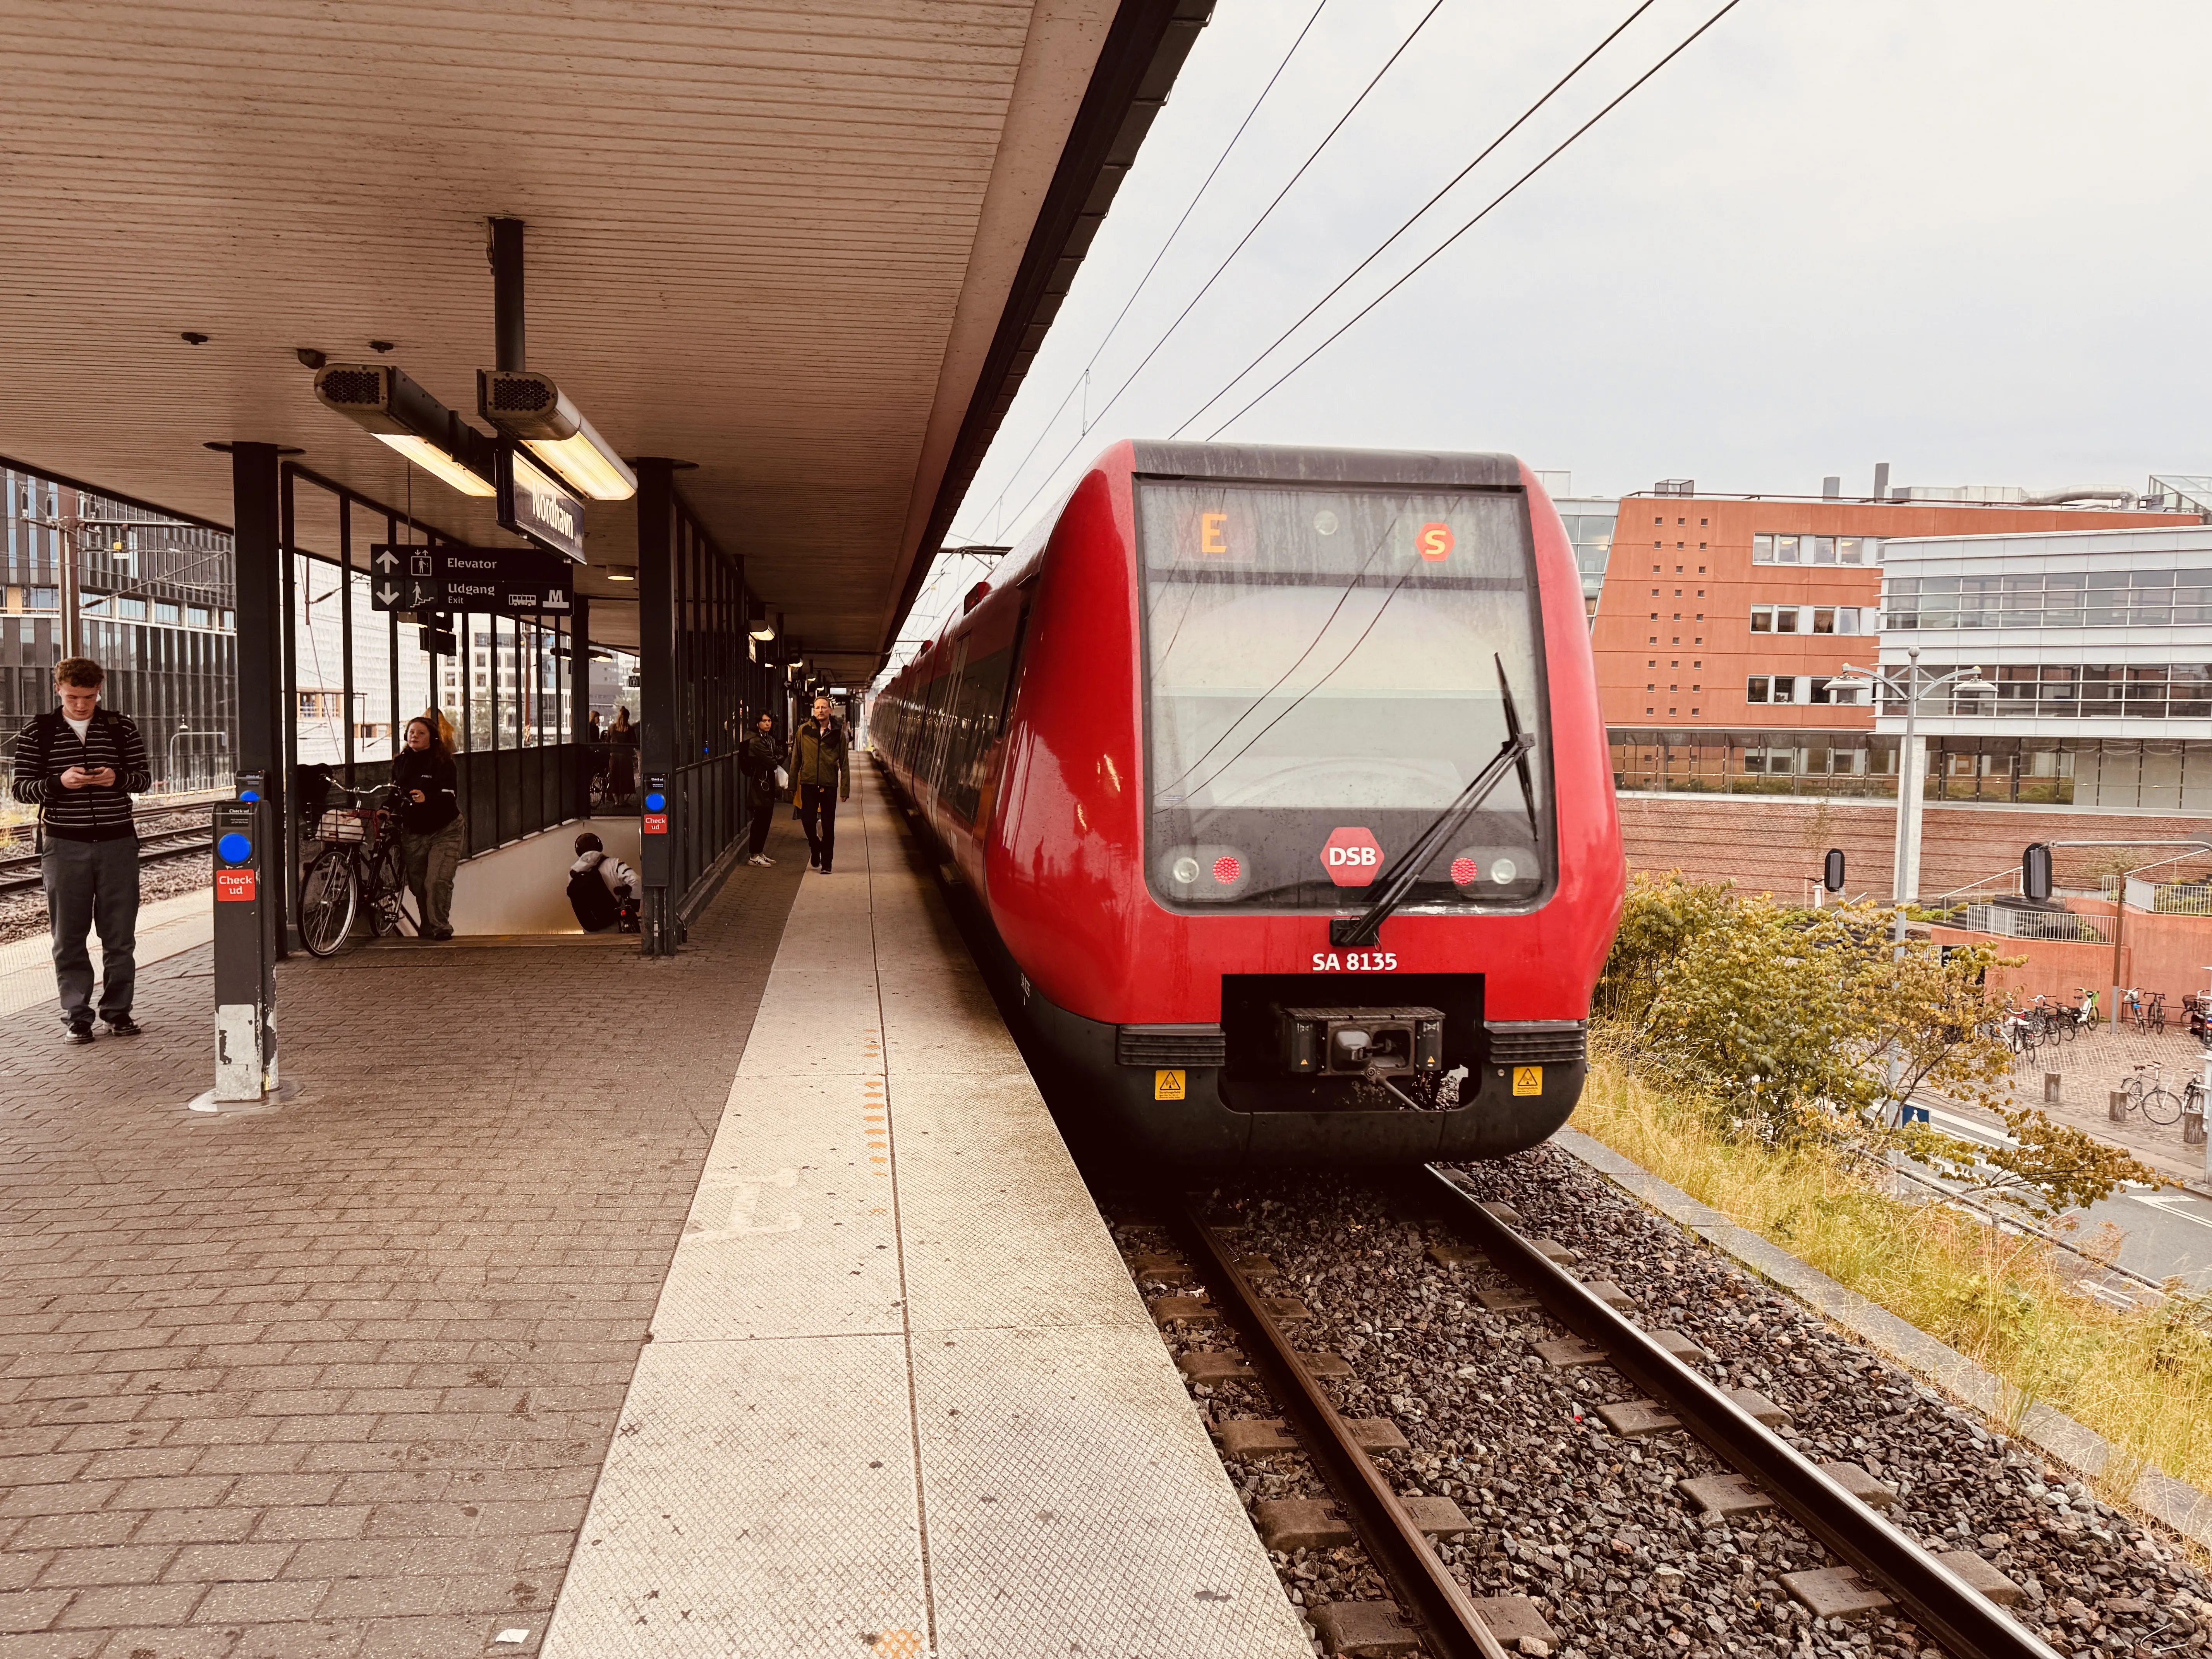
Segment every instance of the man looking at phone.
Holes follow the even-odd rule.
[[[97,1013],[113,1036],[131,1036],[141,1030],[131,1015],[135,984],[135,930],[140,897],[138,849],[131,796],[150,787],[150,769],[141,734],[130,718],[99,707],[104,670],[90,659],[67,658],[54,671],[60,707],[30,720],[17,741],[13,776],[14,799],[39,807],[44,841],[42,867],[63,1021],[69,1042],[94,1041],[94,975],[86,939],[96,924],[104,954]]]

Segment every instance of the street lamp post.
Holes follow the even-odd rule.
[[[1996,688],[1972,667],[1956,669],[1923,682],[1918,667],[1920,647],[1908,647],[1906,665],[1901,680],[1896,672],[1844,664],[1842,672],[1829,682],[1831,690],[1874,689],[1904,698],[1905,728],[1899,757],[1893,892],[1897,939],[1904,937],[1904,906],[1917,898],[1924,763],[1917,751],[1917,707],[1923,696],[1948,688],[1954,695],[1995,696]]]
[[[80,514],[65,519],[59,516],[49,518],[28,517],[26,521],[56,530],[61,606],[60,621],[60,656],[64,659],[81,655],[81,582],[78,562],[82,555],[83,519]]]

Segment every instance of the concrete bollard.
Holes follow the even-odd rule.
[[[2063,1074],[2053,1072],[2047,1072],[2044,1073],[2043,1086],[2043,1103],[2047,1105],[2062,1104]]]
[[[2128,1096],[2124,1091],[2114,1090],[2108,1093],[2108,1115],[2111,1121],[2117,1123],[2125,1121],[2128,1115]]]
[[[2202,1111],[2185,1111],[2181,1119],[2184,1144],[2189,1146],[2203,1146],[2206,1140],[2204,1116]]]

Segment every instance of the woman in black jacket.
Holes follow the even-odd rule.
[[[763,710],[757,717],[755,732],[744,739],[739,753],[739,768],[747,782],[750,864],[765,866],[775,863],[763,850],[779,793],[775,775],[782,763],[782,753],[775,738],[772,714]]]
[[[425,938],[445,939],[453,937],[449,921],[454,876],[464,851],[465,823],[458,806],[456,766],[427,715],[409,721],[404,749],[393,762],[392,781],[398,789],[402,848],[408,884],[416,896]]]

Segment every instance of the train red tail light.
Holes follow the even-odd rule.
[[[1467,856],[1454,859],[1450,867],[1451,878],[1455,884],[1464,887],[1474,884],[1479,879],[1480,872],[1475,860]]]
[[[1224,855],[1216,860],[1212,867],[1213,877],[1217,883],[1226,885],[1236,882],[1243,872],[1238,860],[1232,856]]]

